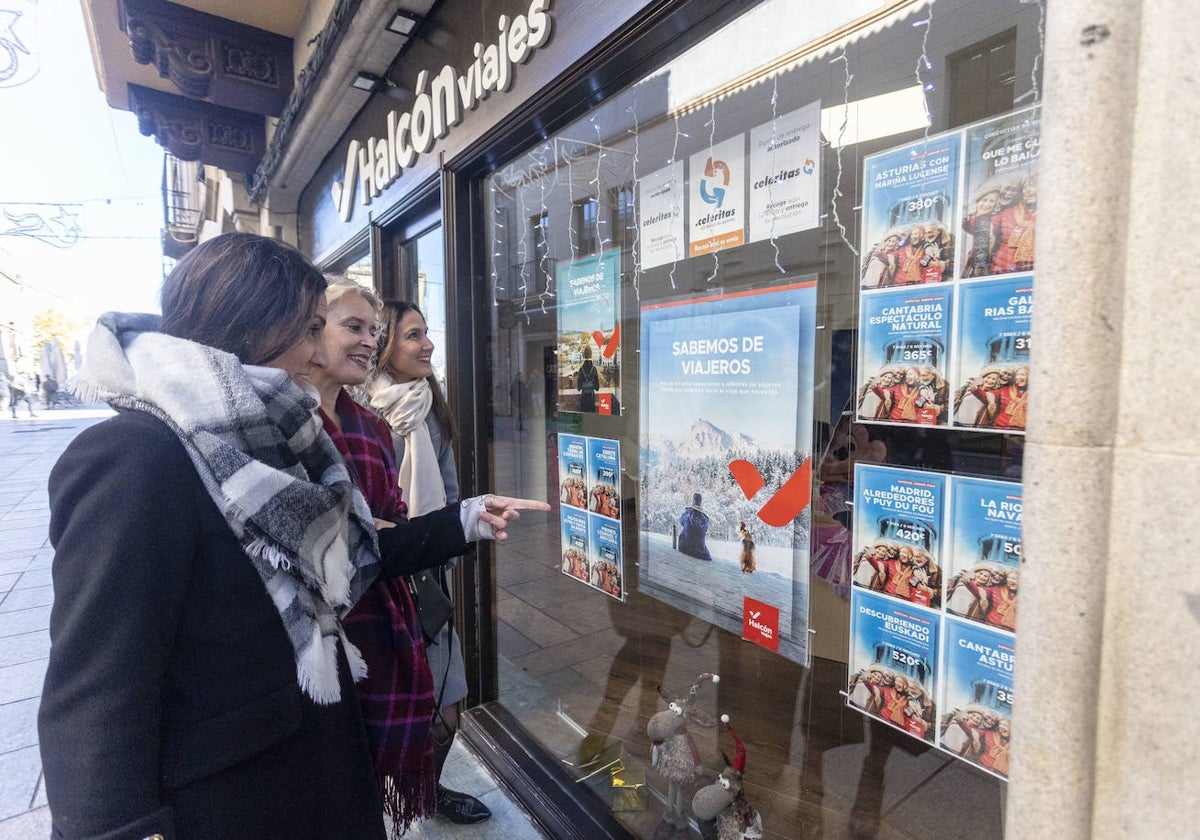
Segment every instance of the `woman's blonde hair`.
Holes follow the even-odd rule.
[[[384,303],[377,294],[372,290],[343,275],[331,274],[324,274],[327,285],[325,292],[326,305],[331,308],[346,292],[356,292],[371,306],[375,313],[377,322]]]

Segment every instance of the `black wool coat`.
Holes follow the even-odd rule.
[[[236,838],[307,840],[383,840],[385,833],[359,710],[342,653],[342,701],[318,707],[298,688],[292,647],[265,588],[200,479],[181,443],[165,424],[147,414],[130,411],[83,431],[64,453],[49,478],[55,600],[51,617],[52,646],[38,720],[46,789],[56,837],[69,838]]]

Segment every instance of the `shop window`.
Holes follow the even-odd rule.
[[[737,755],[746,797],[769,838],[843,836],[1002,837],[1020,551],[1020,485],[1032,298],[1040,120],[1041,8],[1021,0],[951,0],[887,5],[861,0],[822,9],[768,0],[486,177],[482,185],[495,308],[486,347],[496,392],[538,367],[526,417],[493,416],[486,436],[494,491],[551,500],[547,522],[496,548],[498,707],[511,713],[581,795],[614,812],[632,836],[649,838],[686,821],[710,831],[697,789],[714,781],[726,755]],[[692,719],[690,746],[663,727],[661,686]],[[528,220],[518,236],[494,222],[508,217]],[[694,780],[677,767],[698,758]],[[987,664],[962,655],[985,649]]]

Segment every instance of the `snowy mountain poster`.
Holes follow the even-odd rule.
[[[804,276],[773,287],[643,305],[641,316],[641,426],[640,590],[738,635],[742,633],[746,598],[779,609],[779,653],[793,660],[808,661],[808,580],[811,480],[811,443],[816,282]]]

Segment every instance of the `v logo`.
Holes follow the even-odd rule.
[[[758,518],[769,526],[780,527],[792,521],[811,502],[811,459],[806,459],[787,481],[769,498],[757,514]],[[748,461],[739,458],[727,465],[731,474],[748,500],[752,499],[765,485],[765,480],[757,468]]]
[[[591,334],[596,344],[602,351],[603,358],[609,359],[613,357],[619,344],[620,334],[620,326],[619,323],[614,326],[614,330],[611,336],[606,341],[603,332],[596,330]]]
[[[752,619],[757,620],[761,617],[761,611],[750,611],[749,614]]]

